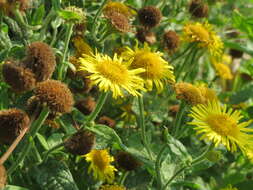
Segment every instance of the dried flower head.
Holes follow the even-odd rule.
[[[23,62],[24,67],[29,68],[35,75],[37,82],[45,81],[51,77],[54,71],[56,64],[55,56],[50,46],[45,43],[41,42],[32,42],[27,48],[27,55],[24,61]]]
[[[85,115],[87,115],[91,114],[94,109],[96,105],[96,103],[92,97],[90,96],[85,99],[81,100],[80,100],[76,102],[75,106],[79,111]]]
[[[0,142],[4,144],[11,144],[19,135],[22,130],[28,127],[29,127],[30,120],[28,116],[24,111],[14,108],[6,110],[1,110],[0,113]]]
[[[20,92],[28,91],[33,89],[35,87],[36,83],[35,75],[32,73],[30,69],[27,69],[20,66],[16,63],[12,61],[8,61],[4,63],[2,67],[2,74],[4,79],[6,83],[10,85],[13,91]]]
[[[7,181],[7,173],[5,167],[2,165],[0,165],[0,189],[4,188]]]
[[[207,4],[202,1],[204,0],[192,0],[190,3],[189,7],[189,11],[192,15],[193,16],[199,18],[209,17],[208,16],[208,6]]]
[[[110,21],[110,22],[114,30],[119,31],[117,32],[127,33],[125,32],[130,32],[132,27],[130,23],[128,18],[124,15],[117,12],[113,12],[109,15],[105,17]]]
[[[63,83],[59,81],[53,80],[49,80],[39,83],[35,89],[33,100],[33,106],[34,104],[41,105],[47,105],[53,114],[54,113],[67,113],[71,111],[74,102],[72,94],[68,87]]]
[[[105,125],[109,127],[114,128],[116,124],[115,120],[111,119],[112,118],[105,116],[103,116],[99,118],[98,123],[101,124]]]
[[[152,32],[143,28],[140,28],[137,30],[136,37],[141,43],[147,42],[148,44],[152,44],[156,42],[156,38],[155,33]]]
[[[19,5],[19,10],[21,11],[25,11],[28,7],[29,9],[30,4],[30,0],[0,0],[0,11],[2,10],[5,14],[10,16],[11,15],[12,15],[15,8],[16,8],[17,4]]]
[[[127,171],[131,171],[137,169],[139,166],[140,168],[141,163],[135,158],[130,154],[126,152],[122,152],[124,151],[120,152],[115,156],[115,160],[118,166],[123,169]]]
[[[105,6],[103,10],[103,13],[106,17],[116,12],[121,14],[127,17],[128,18],[129,18],[136,14],[136,12],[132,9],[127,6],[123,3],[119,2],[115,2],[109,1],[111,2],[108,2]]]
[[[65,144],[64,145],[67,150],[71,153],[75,155],[82,155],[86,154],[90,152],[95,143],[95,139],[96,139],[94,134],[93,133],[86,130],[82,131],[80,131],[74,134],[73,136],[66,140]]]
[[[235,49],[231,49],[230,48],[229,53],[233,58],[241,58],[243,55],[243,51],[242,51]]]
[[[152,28],[156,26],[160,23],[162,16],[161,11],[157,8],[153,6],[148,6],[143,8],[138,11],[138,16],[140,23],[144,26],[148,28]]]
[[[175,32],[171,30],[166,32],[165,32],[163,36],[163,43],[166,50],[171,53],[175,52],[178,48],[180,43],[180,39],[176,32]]]

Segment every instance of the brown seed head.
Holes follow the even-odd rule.
[[[173,105],[169,107],[169,111],[170,115],[175,116],[176,116],[177,112],[178,113],[180,106],[178,105]]]
[[[115,120],[112,119],[106,116],[103,116],[99,118],[98,123],[100,124],[107,125],[109,127],[114,128],[116,124]]]
[[[53,80],[49,80],[39,83],[35,89],[33,100],[34,101],[36,102],[41,105],[46,104],[53,113],[67,113],[71,111],[74,103],[73,97],[71,92],[67,86],[63,83],[59,81]],[[33,104],[34,106],[34,102],[33,101]]]
[[[7,180],[7,176],[5,167],[2,165],[0,165],[0,189],[4,188]]]
[[[28,116],[24,111],[18,109],[12,108],[14,109],[2,110],[0,112],[0,142],[4,144],[11,144],[19,135],[21,131],[25,128],[29,127],[29,124],[30,120]]]
[[[27,69],[20,66],[14,62],[12,61],[8,61],[3,64],[2,71],[3,77],[6,83],[10,85],[13,90],[14,91],[18,92],[22,92],[31,90],[35,87],[36,83],[35,75],[32,73],[30,69]]]
[[[96,103],[92,97],[90,96],[85,99],[78,101],[75,105],[76,108],[85,115],[89,115],[94,109],[96,105]]]
[[[154,33],[150,31],[143,29],[145,28],[140,28],[137,30],[136,37],[141,43],[142,43],[146,42],[150,44],[154,44],[156,41],[156,37]]]
[[[90,152],[92,148],[95,143],[95,136],[94,134],[90,132],[85,130],[86,131],[80,131],[76,133],[65,142],[65,148],[71,153],[75,155],[82,155],[86,154]]]
[[[0,0],[0,10],[1,10],[6,14],[9,16],[12,16],[13,14],[14,9],[16,8],[16,4],[18,3],[19,5],[19,10],[21,11],[25,11],[28,7],[29,9],[30,4],[30,0]]]
[[[56,63],[55,57],[53,51],[50,46],[45,43],[41,42],[32,42],[27,48],[27,55],[24,61],[23,62],[24,67],[31,69],[32,71],[35,75],[37,82],[41,82],[51,78],[52,75],[55,69]]]
[[[124,15],[117,12],[112,12],[110,15],[106,16],[110,21],[112,25],[115,30],[123,33],[130,32],[131,30],[131,26],[129,22],[129,19]]]
[[[143,8],[138,11],[138,17],[140,21],[140,23],[144,26],[148,28],[151,28],[156,26],[160,23],[162,16],[161,11],[157,8],[153,6],[148,6]]]
[[[130,154],[126,152],[120,152],[115,156],[115,160],[118,166],[123,169],[127,171],[131,171],[136,169],[141,166],[141,163],[137,160]]]
[[[193,16],[199,18],[209,17],[208,16],[208,5],[203,2],[203,0],[192,0],[190,3],[189,7],[189,11],[192,15]]]
[[[164,36],[163,37],[163,42],[166,50],[170,52],[175,52],[179,46],[180,40],[180,39],[176,32],[170,30],[170,31],[165,32]]]
[[[239,50],[235,49],[230,49],[229,54],[234,58],[241,58],[243,56],[243,52]]]

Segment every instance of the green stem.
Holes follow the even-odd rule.
[[[168,181],[162,189],[162,190],[166,190],[168,185],[179,175],[183,172],[184,172],[184,170],[190,167],[200,163],[201,162],[205,159],[206,159],[206,157],[207,153],[211,151],[214,147],[214,145],[212,142],[203,153],[192,161],[191,165],[188,165],[184,166],[177,171]]]
[[[158,189],[161,189],[162,187],[162,179],[160,171],[161,166],[162,156],[165,151],[167,147],[167,144],[165,144],[161,149],[159,153],[158,154],[155,165],[155,168],[157,177],[158,185]]]
[[[144,114],[144,108],[143,99],[140,95],[138,98],[139,112],[140,112],[139,119],[141,120],[139,120],[141,131],[141,135],[143,143],[144,146],[151,160],[153,160],[152,151],[151,151],[147,140],[146,131],[145,119]]]
[[[171,63],[175,61],[176,59],[181,58],[182,58],[182,56],[188,52],[191,48],[191,47],[195,46],[193,44],[189,44],[184,51],[180,54],[173,58],[172,59],[170,62]]]
[[[74,24],[72,23],[68,23],[67,25],[67,29],[65,39],[64,47],[64,51],[62,59],[60,63],[58,77],[59,80],[63,80],[64,73],[65,67],[65,63],[67,55],[68,49],[69,44],[70,40],[73,30]]]
[[[52,19],[55,19],[53,18],[57,15],[56,14],[55,12],[52,8],[49,13],[45,19],[44,19],[42,28],[40,32],[39,40],[42,41],[44,40],[46,34],[47,28],[49,25]]]
[[[96,29],[97,23],[96,23],[98,18],[102,12],[102,11],[104,7],[108,1],[109,0],[104,0],[102,4],[99,8],[93,20],[93,25],[92,26],[91,33],[93,37],[94,40],[97,41],[96,33]]]
[[[30,151],[30,150],[32,147],[33,140],[36,134],[39,130],[43,124],[47,117],[49,113],[49,109],[46,107],[44,107],[40,114],[38,118],[35,122],[33,122],[31,126],[31,130],[30,134],[26,139],[25,137],[24,142],[22,150],[22,154],[19,155],[16,161],[10,168],[8,171],[8,175],[10,175],[16,170],[19,165],[24,159]]]
[[[128,176],[129,172],[127,171],[125,171],[121,176],[119,181],[119,185],[123,185],[127,176]]]
[[[177,112],[174,126],[173,131],[173,136],[176,137],[177,137],[179,130],[179,129],[181,125],[181,121],[185,111],[186,107],[186,104],[183,100],[180,105],[179,111]]]
[[[97,116],[100,112],[106,100],[109,93],[107,91],[106,93],[102,92],[99,97],[95,108],[93,112],[89,115],[86,121],[81,127],[80,129],[84,128],[86,124],[87,124],[95,120]]]

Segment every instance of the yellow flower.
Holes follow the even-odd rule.
[[[246,155],[251,162],[253,162],[253,150],[247,149],[246,151]]]
[[[102,188],[101,186],[99,190],[126,190],[126,188],[122,186],[114,185],[103,185]]]
[[[222,53],[223,49],[223,43],[218,35],[214,32],[212,27],[208,22],[202,23],[197,22],[195,23],[188,23],[184,26],[183,31],[183,35],[182,40],[186,41],[187,42],[197,42],[199,47],[207,47],[209,52],[210,52],[211,56],[218,57],[220,57]]]
[[[92,55],[93,51],[91,47],[87,44],[81,36],[75,36],[72,40],[75,48],[76,48],[77,53],[77,57],[82,57],[83,54]]]
[[[219,76],[223,79],[231,80],[233,77],[231,70],[228,65],[221,63],[216,63],[212,65],[214,65],[214,66],[218,76]]]
[[[219,189],[222,190],[239,190],[236,188],[232,187],[232,185],[230,184],[225,188]]]
[[[112,183],[114,180],[115,175],[114,172],[118,170],[113,166],[111,164],[114,160],[115,159],[111,156],[110,155],[106,149],[100,150],[93,149],[91,152],[83,156],[85,157],[87,162],[91,162],[88,170],[89,174],[92,170],[94,178],[99,180],[109,182],[107,183]]]
[[[107,16],[111,15],[114,12],[120,13],[121,14],[127,17],[127,18],[131,17],[136,14],[136,12],[128,7],[124,4],[120,2],[108,2],[105,6],[103,10],[104,15]]]
[[[207,103],[209,101],[216,100],[217,98],[216,94],[215,93],[212,89],[207,88],[204,84],[193,85],[189,83],[182,82],[175,84],[175,86],[174,86],[177,96],[178,99],[183,99],[192,105],[203,104]]]
[[[136,96],[141,95],[138,90],[146,91],[143,86],[145,82],[137,75],[144,72],[145,70],[141,68],[128,70],[128,65],[132,63],[127,61],[124,65],[122,58],[118,58],[116,53],[113,58],[106,55],[98,53],[92,56],[86,55],[82,55],[85,57],[79,58],[80,63],[79,70],[86,71],[90,73],[89,77],[93,84],[97,85],[101,91],[107,92],[108,90],[112,91],[114,99],[115,98],[124,96],[122,90],[124,89],[130,93],[131,95]]]
[[[137,69],[142,68],[146,70],[141,75],[141,76],[145,81],[146,86],[148,90],[152,90],[154,84],[158,90],[158,92],[162,91],[164,87],[164,83],[167,82],[174,83],[175,81],[175,77],[173,73],[173,67],[165,60],[162,57],[163,54],[159,52],[152,52],[149,46],[145,43],[143,48],[138,48],[138,43],[136,46],[134,50],[132,50],[128,46],[126,51],[122,53],[122,57],[127,60],[131,60],[132,62],[130,66],[130,68]]]
[[[194,119],[194,120],[188,124],[195,125],[194,129],[195,129],[197,134],[201,134],[200,140],[206,139],[213,142],[216,147],[220,144],[223,144],[229,151],[234,152],[236,151],[238,146],[244,153],[247,146],[252,145],[253,136],[249,133],[253,132],[253,129],[246,128],[252,121],[243,122],[239,123],[239,120],[242,119],[241,113],[238,110],[234,111],[230,108],[228,110],[226,106],[221,106],[218,101],[210,101],[206,104],[199,104],[191,108],[191,113],[188,115]]]

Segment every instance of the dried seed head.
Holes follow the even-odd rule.
[[[89,96],[90,97],[88,97],[85,99],[78,101],[75,105],[76,108],[85,115],[89,115],[94,109],[96,105],[96,103],[93,98]]]
[[[7,62],[3,64],[2,71],[3,77],[6,83],[10,85],[13,90],[17,92],[22,92],[31,90],[35,87],[36,83],[35,75],[32,73],[30,69],[27,69],[20,66],[14,62],[12,61],[7,61]]]
[[[19,10],[21,11],[25,11],[28,7],[29,9],[30,4],[30,0],[0,0],[0,10],[1,10],[6,14],[9,16],[12,16],[13,14],[14,9],[15,9],[17,4],[19,4]]]
[[[175,52],[179,46],[180,40],[180,39],[176,32],[170,30],[170,31],[165,32],[164,36],[163,37],[163,42],[166,50],[170,52]]]
[[[85,130],[86,131],[80,131],[76,133],[65,142],[65,148],[71,153],[75,155],[82,155],[86,154],[90,152],[92,148],[95,143],[95,136],[94,134],[90,132]]]
[[[137,160],[130,154],[126,152],[120,152],[115,156],[115,160],[118,166],[123,169],[127,171],[131,171],[136,169],[141,166],[141,163]]]
[[[116,124],[115,120],[112,119],[106,116],[103,116],[99,118],[98,123],[100,124],[107,125],[109,127],[114,128]]]
[[[193,16],[199,18],[209,17],[208,16],[208,5],[206,4],[201,0],[192,0],[190,3],[189,7],[189,11],[192,15]]]
[[[4,188],[7,180],[7,176],[5,167],[2,165],[0,165],[0,189]]]
[[[177,112],[178,113],[180,106],[178,105],[173,105],[169,107],[169,114],[173,116],[176,116]]]
[[[21,131],[25,128],[29,127],[29,124],[30,120],[28,116],[24,111],[18,109],[12,108],[14,109],[2,110],[0,112],[0,142],[4,144],[11,144],[19,135]]]
[[[74,102],[72,94],[68,87],[63,83],[59,81],[53,80],[48,80],[37,84],[37,88],[36,86],[34,94],[36,95],[30,101],[32,106],[33,105],[47,105],[51,111],[52,113],[57,114],[67,113],[71,111]]]
[[[131,26],[129,22],[129,19],[124,15],[117,12],[114,12],[109,15],[105,17],[109,20],[110,20],[111,24],[115,30],[123,33],[130,32],[131,30]]]
[[[162,16],[161,11],[157,8],[153,6],[148,6],[143,8],[138,11],[138,17],[140,21],[140,23],[144,26],[148,28],[151,28],[156,26],[160,23]]]
[[[234,58],[241,58],[243,56],[243,52],[239,50],[235,49],[230,49],[229,54]]]
[[[154,33],[150,31],[148,31],[143,28],[139,28],[137,31],[136,36],[137,39],[142,43],[146,42],[150,44],[154,44],[156,41],[156,37]]]
[[[50,46],[45,43],[41,42],[34,42],[30,44],[27,49],[27,55],[24,61],[23,62],[24,67],[31,69],[32,71],[35,75],[37,82],[41,82],[51,78],[52,75],[55,69],[56,63],[55,57],[53,51]]]

